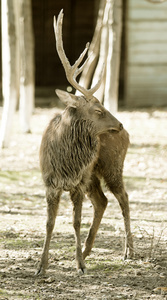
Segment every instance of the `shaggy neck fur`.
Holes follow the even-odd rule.
[[[69,113],[64,116],[59,115],[51,121],[43,137],[41,145],[40,158],[41,168],[45,185],[47,186],[52,185],[56,188],[66,190],[70,190],[81,182],[87,170],[89,173],[89,168],[94,162],[97,156],[98,150],[98,138],[93,124],[90,120],[86,120],[74,117],[73,118],[70,110]],[[69,108],[72,110],[75,108]]]

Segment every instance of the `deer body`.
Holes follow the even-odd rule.
[[[61,10],[57,23],[54,24],[57,43],[57,50],[66,72],[69,82],[84,94],[84,96],[77,96],[58,90],[56,92],[60,99],[65,103],[67,107],[61,115],[56,115],[51,121],[43,135],[40,150],[40,164],[43,178],[46,189],[47,211],[46,237],[44,243],[42,255],[37,274],[44,274],[48,263],[48,256],[50,240],[54,226],[60,199],[63,190],[69,191],[73,207],[73,224],[75,233],[76,247],[76,259],[77,269],[79,273],[85,273],[86,269],[84,259],[90,252],[105,209],[107,205],[107,200],[101,188],[100,181],[101,177],[103,177],[108,187],[118,200],[123,214],[125,226],[125,259],[129,251],[131,257],[133,254],[133,245],[130,227],[129,205],[127,193],[124,188],[122,176],[124,160],[129,142],[128,134],[123,128],[122,124],[103,107],[93,94],[100,84],[100,80],[94,88],[87,90],[78,85],[75,78],[81,71],[83,67],[77,68],[85,54],[85,49],[75,64],[71,67],[65,55],[62,43],[62,37],[61,30],[63,14]],[[85,193],[87,193],[94,207],[94,214],[93,221],[86,240],[83,253],[81,249],[80,231],[82,204]]]
[[[59,90],[56,91],[62,101],[64,101],[68,105],[64,112],[52,119],[47,129],[44,134],[41,145],[40,154],[40,161],[43,178],[45,185],[47,186],[51,185],[57,189],[62,189],[68,191],[81,182],[84,173],[90,168],[95,159],[97,159],[99,146],[100,141],[98,135],[110,129],[122,130],[122,124],[117,120],[107,111],[103,108],[96,98],[92,99],[91,103],[86,101],[84,97],[78,97]]]

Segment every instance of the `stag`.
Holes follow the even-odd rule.
[[[43,135],[40,150],[40,165],[44,183],[46,188],[47,210],[46,236],[45,238],[41,260],[36,274],[44,274],[46,270],[48,262],[48,258],[49,246],[61,195],[63,191],[69,191],[73,206],[73,225],[75,234],[76,246],[76,266],[79,273],[82,274],[86,272],[85,261],[86,256],[90,254],[96,234],[108,201],[101,188],[100,179],[103,178],[107,186],[117,199],[120,205],[124,219],[125,229],[125,259],[128,255],[133,256],[133,245],[130,227],[130,218],[128,196],[125,190],[122,177],[124,161],[129,142],[129,137],[122,124],[102,106],[98,100],[93,95],[99,87],[101,83],[101,78],[94,87],[90,89],[86,89],[77,83],[76,78],[83,69],[85,64],[79,67],[88,49],[88,44],[81,54],[78,60],[71,66],[65,54],[63,46],[62,35],[63,11],[60,11],[57,21],[54,17],[54,27],[57,51],[65,70],[66,76],[70,84],[77,90],[81,92],[82,96],[76,96],[61,90],[56,90],[58,97],[66,104],[66,108],[62,113],[55,116],[51,121]],[[84,245],[82,253],[80,234],[82,202],[86,193],[91,200],[94,210],[93,221]]]

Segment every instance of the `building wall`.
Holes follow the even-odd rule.
[[[50,89],[50,93],[54,93],[54,88],[64,88],[68,85],[62,65],[56,51],[55,42],[55,38],[53,28],[53,15],[57,17],[62,7],[64,11],[63,32],[63,42],[65,51],[70,63],[74,63],[79,56],[88,41],[90,42],[93,36],[94,28],[95,0],[92,1],[86,0],[32,0],[33,21],[35,41],[35,49],[36,89],[38,94],[46,95]]]
[[[125,85],[125,92],[126,104],[129,106],[134,106],[167,105],[167,2],[159,4],[153,4],[143,0],[128,0],[128,3],[126,13],[126,62]]]
[[[35,53],[35,79],[36,93],[37,97],[46,98],[46,104],[49,103],[47,99],[48,96],[55,96],[55,88],[66,88],[68,84],[66,79],[64,70],[56,51],[53,24],[53,15],[57,16],[61,9],[63,8],[64,12],[63,37],[64,46],[67,56],[72,64],[83,50],[87,42],[91,42],[94,30],[95,21],[99,0],[31,0],[32,4],[33,26],[34,31]],[[2,78],[1,65],[2,67],[1,58],[1,36],[0,38],[0,104],[2,104]],[[0,15],[0,32],[1,30],[1,13]],[[0,13],[1,11],[1,5],[0,7]]]

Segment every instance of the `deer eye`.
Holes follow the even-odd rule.
[[[103,115],[103,112],[100,110],[96,109],[95,112],[96,113],[99,115]]]

